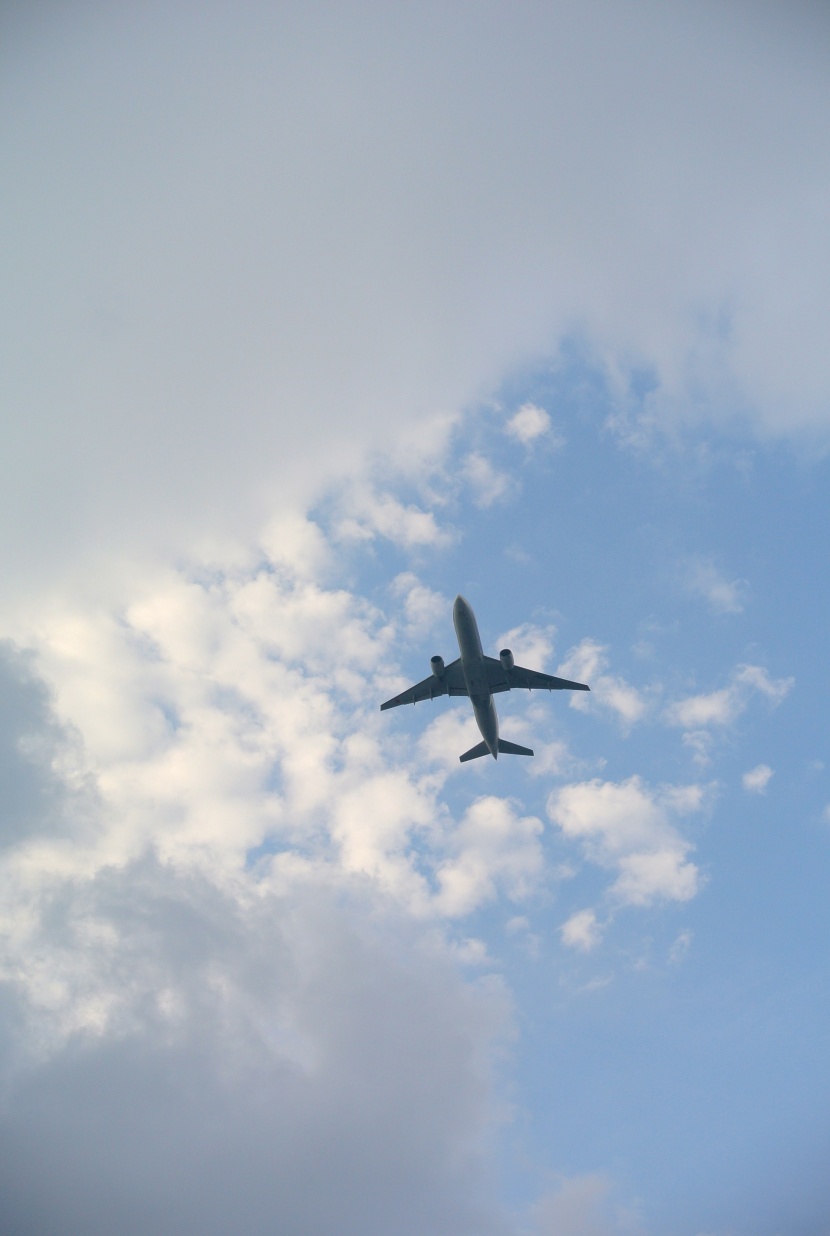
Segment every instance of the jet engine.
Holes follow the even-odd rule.
[[[509,649],[504,649],[500,651],[499,658],[502,666],[506,672],[514,668],[514,657],[512,651]]]
[[[430,664],[432,673],[439,679],[443,678],[445,669],[445,665],[442,656],[436,655],[431,657]]]

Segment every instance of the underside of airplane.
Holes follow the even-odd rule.
[[[459,594],[453,606],[453,619],[461,655],[446,666],[441,656],[432,656],[430,676],[382,704],[381,711],[442,696],[465,696],[470,698],[483,741],[459,757],[462,763],[490,754],[496,760],[499,753],[534,756],[531,749],[500,739],[498,732],[498,719],[492,695],[514,689],[541,690],[590,690],[589,686],[516,665],[511,649],[503,649],[496,659],[483,653],[475,616],[469,603]]]

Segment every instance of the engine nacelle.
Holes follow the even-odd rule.
[[[506,672],[514,668],[514,657],[512,651],[509,649],[504,649],[500,651],[499,658],[502,666]]]
[[[430,664],[432,673],[439,679],[443,678],[445,670],[445,666],[442,656],[436,655],[431,657]]]

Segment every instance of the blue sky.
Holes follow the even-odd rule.
[[[6,303],[0,498],[0,761],[5,789],[0,822],[0,1225],[15,1233],[273,1232],[373,1236],[820,1236],[829,1226],[830,1072],[827,1066],[830,791],[827,744],[828,300],[827,18],[809,6],[558,4],[517,11],[502,5],[228,5],[9,9],[2,58]],[[459,591],[474,605],[486,651],[510,645],[521,663],[591,683],[591,695],[499,695],[501,733],[536,750],[534,760],[457,761],[478,735],[464,700],[379,713],[379,702],[427,674],[430,655],[454,656],[451,602]]]
[[[530,373],[510,380],[489,407],[465,421],[442,468],[444,485],[455,495],[471,446],[511,480],[503,494],[484,507],[441,493],[438,509],[454,540],[429,562],[429,581],[449,597],[457,587],[478,607],[484,643],[495,653],[501,633],[525,620],[556,631],[550,667],[585,636],[607,647],[611,667],[648,701],[642,719],[631,725],[613,713],[574,714],[566,696],[545,699],[535,734],[566,741],[585,776],[618,783],[637,776],[650,786],[698,784],[705,788],[705,810],[683,827],[702,877],[694,899],[600,913],[611,920],[602,943],[586,952],[562,948],[560,929],[571,913],[602,900],[608,876],[550,828],[544,840],[548,872],[573,864],[567,879],[551,880],[514,915],[503,903],[487,906],[463,927],[481,933],[516,997],[520,1039],[511,1056],[510,1084],[523,1116],[508,1134],[509,1185],[519,1195],[554,1162],[564,1175],[582,1175],[613,1164],[632,1196],[649,1198],[643,1221],[657,1230],[776,1230],[794,1222],[816,1231],[828,1204],[822,1178],[828,1134],[825,1045],[818,1029],[827,1015],[826,973],[827,781],[822,707],[827,688],[821,655],[827,586],[816,532],[826,516],[826,462],[801,460],[789,447],[691,432],[677,442],[655,441],[647,454],[626,444],[608,425],[618,408],[597,371],[569,350]],[[751,662],[787,686],[781,702],[758,691],[730,718],[699,731],[708,741],[695,746],[669,718],[672,700],[720,692]],[[548,796],[567,774],[538,776],[504,760],[476,771],[473,793],[509,795],[544,820]],[[452,655],[449,606],[432,636],[400,658],[412,681],[423,674],[432,650]],[[551,426],[529,449],[504,432],[518,406],[551,409]],[[409,556],[380,548],[368,565],[380,601],[389,577],[412,565]],[[443,702],[389,715],[389,727],[416,737],[437,710],[464,708]],[[446,801],[461,812],[471,792],[466,768],[447,790]],[[527,698],[499,699],[503,720],[527,713]]]

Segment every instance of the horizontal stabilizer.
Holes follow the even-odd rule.
[[[534,752],[530,749],[499,738],[497,751],[502,754],[533,756]],[[460,762],[466,762],[490,754],[487,744],[482,741],[459,757]]]
[[[482,741],[459,757],[460,762],[465,762],[490,754],[489,750],[485,742]]]
[[[498,743],[498,749],[499,753],[516,755],[533,756],[534,752],[530,749],[499,738]]]

